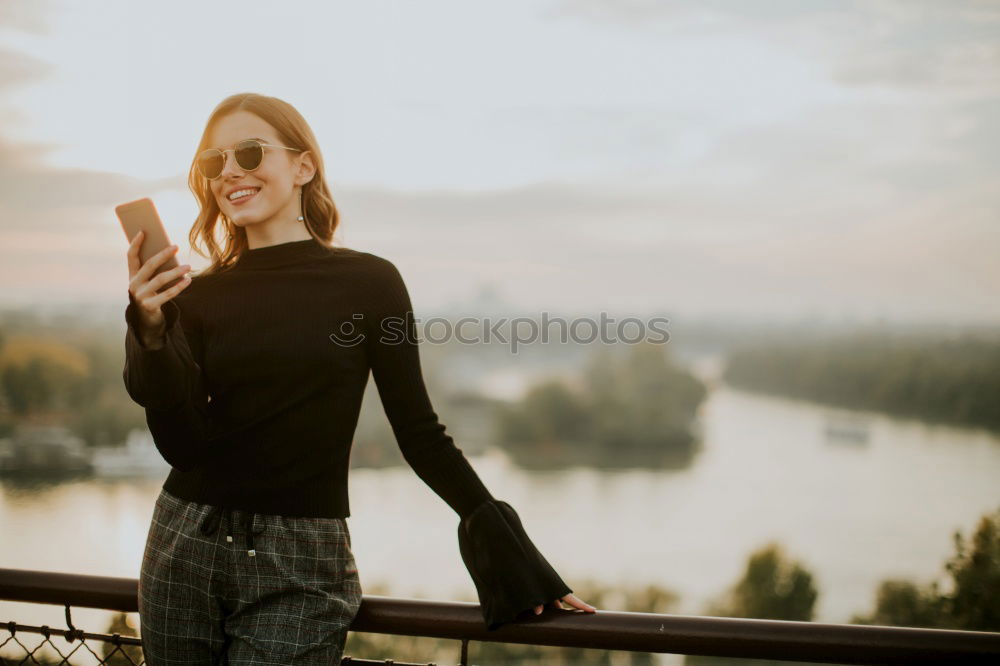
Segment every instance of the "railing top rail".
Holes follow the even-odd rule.
[[[599,610],[595,615],[576,610],[546,609],[545,613],[489,631],[484,626],[478,603],[434,601],[366,595],[351,629],[355,631],[453,639],[632,651],[861,664],[1000,663],[1000,633],[882,626],[838,624],[628,612]],[[0,599],[137,612],[137,579],[0,568]]]

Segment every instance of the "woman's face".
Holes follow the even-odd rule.
[[[208,183],[222,213],[238,226],[275,224],[279,226],[295,222],[300,213],[299,197],[296,187],[309,181],[313,175],[312,162],[309,154],[265,146],[261,165],[256,169],[247,173],[237,164],[232,151],[227,152],[224,170],[218,178]],[[237,111],[218,119],[209,134],[208,146],[222,150],[232,149],[243,139],[255,138],[267,144],[284,145],[271,125],[248,111]],[[256,191],[252,196],[229,199],[233,193],[248,189]]]

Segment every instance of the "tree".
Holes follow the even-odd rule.
[[[952,593],[943,596],[943,608],[953,628],[978,631],[1000,631],[1000,508],[992,514],[982,516],[967,549],[959,530],[953,534],[957,553],[944,565],[952,578]]]
[[[869,615],[857,615],[850,620],[855,623],[981,631],[1000,631],[1000,509],[981,517],[975,532],[966,544],[959,530],[953,534],[956,552],[944,565],[950,580],[947,586],[950,590],[943,592],[937,581],[923,586],[904,580],[886,580],[881,583],[877,592],[875,611]]]
[[[743,577],[729,590],[726,598],[720,603],[714,604],[709,611],[710,615],[718,616],[799,621],[811,621],[818,592],[813,582],[813,577],[802,565],[787,558],[778,544],[772,542],[751,554]]]

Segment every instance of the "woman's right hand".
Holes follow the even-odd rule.
[[[177,245],[171,245],[151,257],[143,264],[140,258],[140,249],[145,234],[140,230],[130,243],[127,255],[130,281],[129,291],[137,306],[142,329],[139,333],[144,345],[154,349],[162,347],[166,321],[162,311],[162,304],[176,296],[191,283],[191,279],[183,275],[191,269],[186,263],[154,276],[155,270],[179,250]],[[181,276],[184,277],[170,288],[157,293],[162,286]]]

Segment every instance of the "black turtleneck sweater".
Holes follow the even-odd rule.
[[[348,517],[348,457],[370,371],[403,455],[420,477],[462,517],[492,497],[434,413],[423,380],[410,298],[400,273],[390,261],[365,252],[329,247],[310,239],[247,250],[230,270],[214,275],[194,276],[188,287],[162,307],[166,320],[165,346],[156,350],[145,347],[140,338],[137,306],[132,301],[127,308],[125,384],[130,397],[145,408],[156,446],[173,468],[163,487],[176,496],[193,501],[285,516]]]
[[[162,487],[182,499],[248,512],[308,517],[348,517],[349,454],[369,373],[374,377],[380,398],[404,457],[419,476],[459,514],[458,542],[463,560],[476,586],[486,627],[492,629],[572,591],[532,544],[512,506],[492,497],[434,413],[423,381],[410,298],[400,273],[390,261],[365,252],[326,246],[310,238],[245,251],[234,266],[218,274],[196,275],[186,289],[162,306],[166,322],[164,345],[154,350],[141,344],[137,306],[132,299],[127,307],[126,359],[123,376],[128,394],[143,407],[156,447],[173,468]]]

